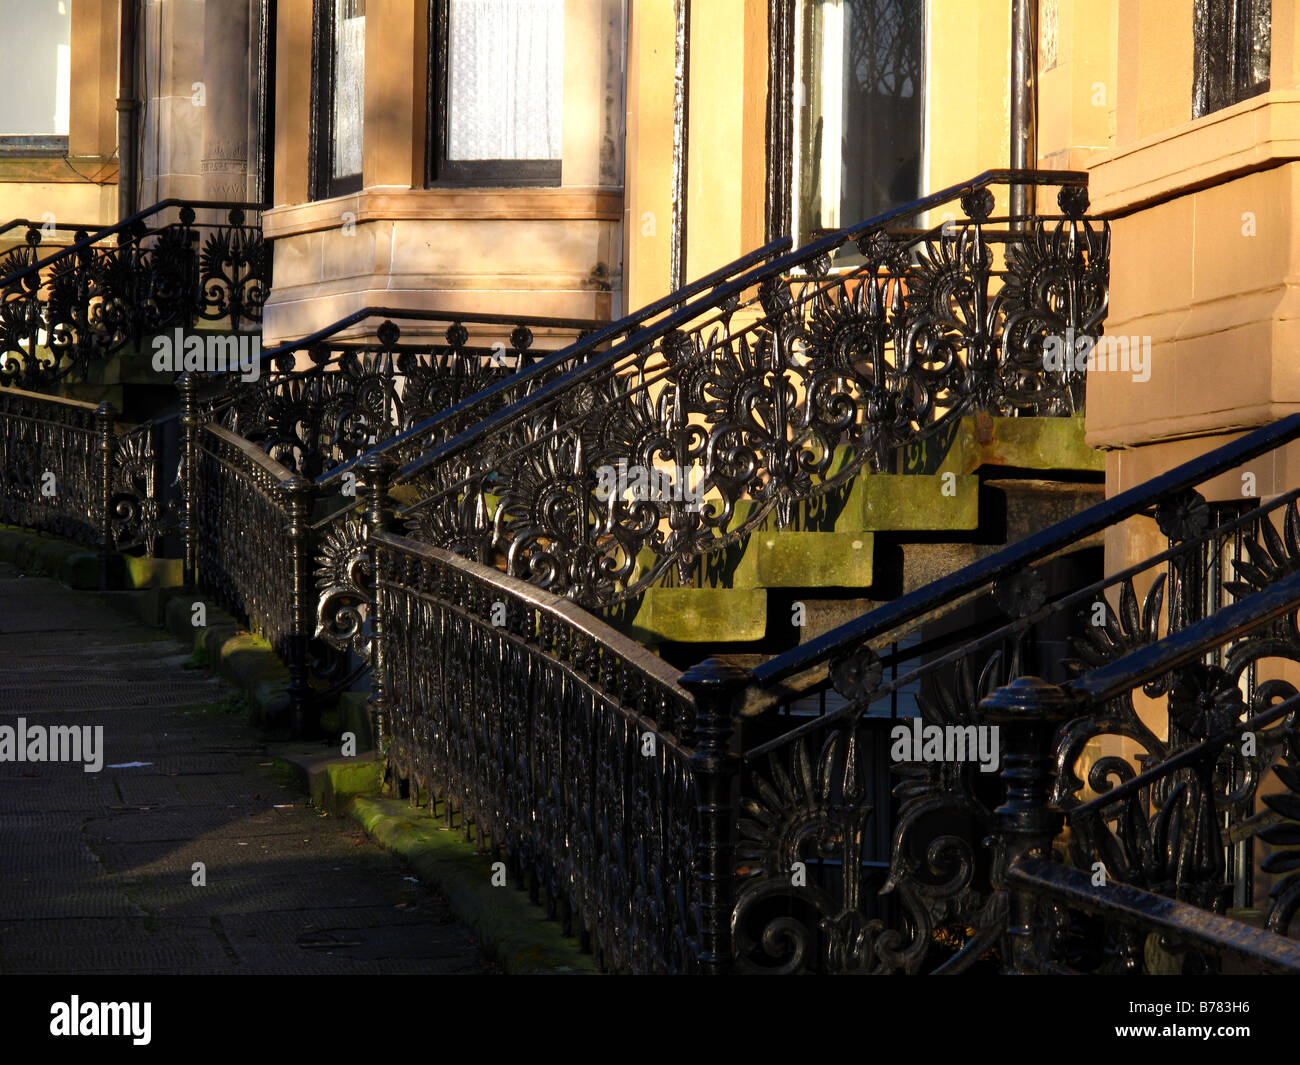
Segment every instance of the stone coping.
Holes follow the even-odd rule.
[[[1300,90],[1280,90],[1258,96],[1140,140],[1135,144],[1099,153],[1087,160],[1092,215],[1112,217],[1125,214],[1203,187],[1219,184],[1243,174],[1276,166],[1300,158]]]
[[[411,189],[407,188],[372,188],[330,199],[276,207],[262,213],[263,236],[269,240],[315,231],[342,227],[346,212],[354,223],[396,220],[592,220],[618,222],[623,218],[623,194],[620,188],[600,186],[564,186],[556,187]]]

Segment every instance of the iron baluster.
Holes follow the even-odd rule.
[[[737,758],[729,751],[733,725],[732,699],[748,680],[747,671],[719,659],[707,659],[683,674],[679,683],[695,697],[694,733],[697,746],[691,764],[698,781],[699,838],[695,855],[700,892],[701,919],[699,965],[704,974],[719,975],[730,971],[732,965],[731,934],[733,862],[733,824],[732,791],[739,767]]]
[[[1052,931],[1035,899],[1004,878],[1008,868],[1027,859],[1051,859],[1053,843],[1064,824],[1064,815],[1050,800],[1054,775],[1054,734],[1072,715],[1074,703],[1062,689],[1034,677],[1023,677],[1001,688],[979,704],[985,721],[1004,730],[1003,771],[1004,803],[993,811],[997,827],[994,885],[1011,896],[1003,966],[1006,972],[1023,975],[1051,969],[1055,961]]]
[[[116,438],[113,429],[114,408],[109,402],[102,402],[95,411],[95,425],[98,444],[98,476],[96,480],[99,490],[97,502],[100,522],[98,563],[100,591],[108,589],[110,560],[115,546],[112,528],[112,495],[113,461]]]
[[[370,547],[370,571],[374,588],[370,617],[370,650],[371,694],[368,704],[376,757],[381,758],[386,750],[388,738],[387,716],[388,712],[387,676],[385,666],[385,653],[381,571],[381,549],[375,535],[386,530],[391,514],[388,501],[388,466],[383,456],[371,456],[364,465],[357,484],[365,499],[364,519]]]

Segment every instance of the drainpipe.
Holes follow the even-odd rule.
[[[1015,169],[1031,169],[1037,166],[1036,124],[1037,120],[1037,0],[1012,0],[1011,34],[1012,38],[1010,101],[1011,116],[1010,166]],[[1014,185],[1011,190],[1011,215],[1015,218],[1022,218],[1034,213],[1034,186]]]
[[[118,116],[118,204],[119,218],[124,219],[137,211],[137,132],[138,114],[135,83],[135,65],[137,22],[136,0],[119,0],[120,12],[119,55],[119,94],[116,107]]]
[[[670,249],[670,290],[675,291],[684,287],[687,256],[687,213],[689,194],[688,167],[691,0],[675,0],[673,136],[672,183],[672,227]]]

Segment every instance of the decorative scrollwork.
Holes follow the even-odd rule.
[[[1193,490],[1188,490],[1157,505],[1155,517],[1160,530],[1172,541],[1182,541],[1192,539],[1200,535],[1209,527],[1208,507],[1203,496]]]
[[[385,639],[385,693],[390,725],[389,767],[417,796],[441,803],[446,815],[472,831],[479,847],[494,849],[537,901],[544,890],[562,927],[581,936],[604,967],[614,971],[694,972],[700,952],[698,795],[690,751],[662,734],[649,755],[644,736],[671,722],[679,733],[688,729],[689,695],[668,682],[655,657],[573,623],[553,600],[524,585],[487,584],[477,567],[410,542],[398,548],[390,538],[381,547],[378,592]]]
[[[934,435],[972,409],[1005,414],[1069,414],[1077,410],[1082,377],[1045,370],[1041,345],[1047,333],[1097,329],[1105,315],[1107,229],[1088,222],[1038,219],[1008,244],[1006,272],[995,270],[995,252],[983,225],[971,222],[911,239],[876,229],[855,238],[866,263],[839,273],[811,257],[798,278],[770,276],[758,285],[752,314],[741,320],[731,306],[629,353],[624,360],[561,390],[526,416],[499,427],[479,443],[483,451],[420,472],[410,528],[421,529],[421,507],[451,515],[467,489],[491,479],[495,548],[508,558],[509,572],[595,608],[622,602],[675,570],[683,581],[701,558],[737,543],[770,517],[787,527],[800,506],[887,462],[898,446]],[[674,472],[676,492],[596,498],[596,475],[602,467]],[[477,530],[464,529],[460,544],[438,543],[479,555]],[[977,195],[966,205],[982,218],[983,202]],[[690,485],[702,499],[684,499],[680,486]]]
[[[1026,617],[1038,611],[1043,605],[1046,599],[1046,584],[1041,574],[1036,569],[1025,569],[995,583],[993,591],[994,599],[1001,610],[1010,617]]]
[[[866,699],[878,689],[883,675],[883,668],[878,655],[870,648],[863,647],[835,661],[831,667],[831,678],[834,689],[846,698],[858,700]]]
[[[1279,876],[1270,892],[1271,900],[1266,926],[1277,932],[1287,934],[1300,907],[1300,848],[1300,820],[1300,747],[1293,732],[1290,742],[1287,763],[1279,763],[1273,767],[1279,781],[1288,790],[1265,795],[1263,801],[1280,821],[1260,831],[1260,838],[1272,847],[1282,848],[1264,858],[1263,871]]]
[[[315,637],[341,651],[351,650],[363,658],[370,657],[370,640],[366,624],[370,604],[373,600],[373,576],[365,523],[355,519],[350,519],[325,531],[317,547],[316,585],[319,591]]]
[[[103,233],[101,242],[85,246],[86,233],[77,233],[79,246],[58,250],[41,260],[32,246],[11,252],[0,266],[0,275],[7,279],[0,289],[0,384],[32,389],[47,388],[61,379],[84,379],[91,369],[127,346],[175,327],[189,327],[199,318],[237,330],[259,322],[271,282],[271,258],[258,226],[245,224],[243,211],[231,211],[229,225],[196,225],[194,211],[186,205],[179,212],[179,222],[163,223],[151,229],[141,221]],[[207,234],[201,254],[196,247],[202,233]]]

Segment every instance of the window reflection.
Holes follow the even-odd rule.
[[[920,192],[923,115],[924,49],[924,0],[807,0],[803,7],[799,125],[798,196],[801,235],[808,235],[854,223],[916,198]]]
[[[334,0],[333,105],[332,176],[337,179],[361,174],[364,115],[365,0]]]

